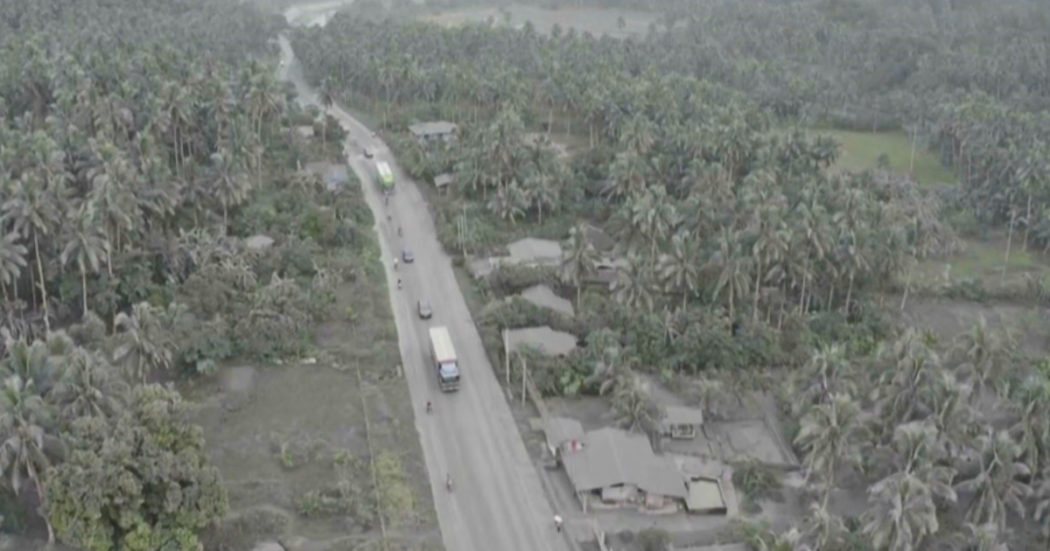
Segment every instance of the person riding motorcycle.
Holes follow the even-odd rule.
[[[452,490],[452,482],[451,475],[447,473],[446,480],[446,484],[447,490],[451,492]]]
[[[397,281],[397,285],[398,289],[402,289],[403,285],[402,280],[399,278]]]
[[[432,412],[432,402],[428,400],[426,403],[426,411],[428,414]]]

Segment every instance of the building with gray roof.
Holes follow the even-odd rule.
[[[409,130],[421,145],[425,146],[440,141],[449,141],[454,140],[458,132],[458,126],[454,123],[446,121],[433,121],[414,124],[409,126]]]
[[[689,494],[685,479],[671,458],[658,456],[653,452],[647,437],[613,428],[606,428],[584,434],[580,450],[562,455],[562,460],[575,492],[585,511],[591,503],[609,506],[621,506],[638,505],[647,509],[666,510],[677,510],[682,507]]]

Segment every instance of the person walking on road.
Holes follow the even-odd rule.
[[[556,514],[555,516],[554,514],[554,522],[556,529],[556,531],[560,533],[562,530],[563,520],[561,516]]]

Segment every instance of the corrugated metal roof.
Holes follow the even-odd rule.
[[[679,406],[665,406],[665,416],[662,422],[666,424],[677,425],[699,425],[703,424],[703,413],[701,409]]]
[[[565,356],[572,352],[576,347],[577,339],[575,335],[563,332],[555,331],[548,326],[510,329],[507,333],[508,346],[514,351],[524,346],[531,347],[548,356],[556,357]]]
[[[688,511],[701,513],[706,512],[724,512],[726,509],[726,504],[718,481],[711,479],[694,479],[688,483],[688,498],[685,500]]]
[[[670,458],[661,457],[654,455],[647,437],[617,429],[607,428],[587,433],[583,439],[583,449],[563,457],[563,463],[576,491],[589,491],[621,484],[631,484],[648,493],[685,499],[688,494],[684,479]]]
[[[418,136],[437,135],[453,133],[458,128],[456,124],[446,121],[433,121],[414,124],[409,126],[409,131]]]
[[[552,417],[546,420],[544,431],[549,442],[555,445],[559,445],[570,440],[577,439],[581,439],[584,435],[584,431],[582,425],[578,420],[560,417]]]

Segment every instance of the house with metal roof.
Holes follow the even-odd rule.
[[[649,510],[676,511],[682,508],[689,494],[685,479],[671,458],[658,456],[654,453],[646,436],[612,428],[605,428],[584,434],[579,451],[563,454],[562,461],[575,492],[585,511],[590,507],[611,507],[638,506]]]
[[[673,439],[693,439],[703,423],[703,413],[701,409],[679,406],[664,406],[664,416],[659,423],[659,430],[661,435],[669,437]]]
[[[564,453],[570,453],[578,450],[585,433],[581,424],[578,420],[560,417],[549,417],[545,422],[543,427],[546,439],[548,450],[554,458],[558,458]]]
[[[446,121],[434,121],[415,124],[409,126],[409,130],[422,147],[441,141],[447,142],[455,139],[458,132],[458,126],[454,123]]]

